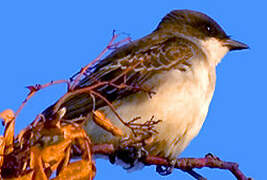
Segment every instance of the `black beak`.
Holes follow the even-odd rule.
[[[248,45],[245,44],[241,42],[230,39],[225,40],[223,43],[225,44],[223,45],[228,47],[230,51],[234,50],[238,50],[247,49],[249,48]]]

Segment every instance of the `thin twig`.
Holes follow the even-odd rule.
[[[184,170],[182,171],[187,171],[191,170],[195,168],[202,168],[206,167],[211,168],[215,168],[228,170],[235,176],[237,180],[252,180],[252,178],[249,178],[245,176],[239,168],[237,163],[231,162],[227,162],[223,161],[218,158],[216,158],[209,156],[207,156],[203,158],[178,158],[174,167],[174,168]],[[160,157],[147,155],[142,161],[145,165],[156,165],[167,166],[171,166],[170,162],[168,159]],[[115,149],[113,145],[109,144],[105,144],[101,145],[94,145],[92,149],[93,154],[95,154],[110,155],[115,153]],[[187,173],[192,173],[192,171],[191,171]]]
[[[132,38],[128,37],[120,41],[113,44],[113,43],[117,38],[119,35],[114,33],[113,31],[113,35],[112,38],[106,47],[93,61],[88,64],[83,68],[80,71],[77,76],[74,80],[69,90],[70,91],[74,90],[77,85],[82,77],[85,73],[89,67],[90,67],[100,60],[103,55],[109,50],[114,47],[116,47],[123,43],[132,40],[130,39]]]
[[[50,86],[53,85],[57,84],[66,83],[69,85],[69,82],[66,80],[59,80],[55,81],[52,81],[48,83],[41,85],[42,84],[37,84],[33,86],[27,86],[26,89],[27,87],[30,91],[26,98],[25,99],[22,103],[18,110],[16,111],[15,116],[16,117],[17,117],[25,105],[28,101],[34,94],[40,90]]]

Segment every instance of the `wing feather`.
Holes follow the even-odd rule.
[[[132,42],[119,48],[91,68],[87,76],[80,81],[77,88],[82,88],[94,85],[99,82],[107,81],[111,81],[119,76],[123,73],[125,73],[125,75],[117,79],[114,83],[118,85],[122,83],[125,83],[130,86],[135,87],[140,87],[150,78],[156,73],[160,73],[162,71],[167,71],[174,68],[184,71],[185,67],[190,67],[190,62],[192,58],[196,53],[193,49],[194,44],[189,41],[176,37],[172,37],[161,41],[153,42],[152,40],[151,44],[145,44],[145,41],[142,39]],[[95,104],[93,104],[92,98],[89,94],[83,93],[72,97],[62,104],[62,107],[67,107],[67,112],[65,116],[66,119],[73,119],[87,114],[92,111],[93,105],[97,108],[107,105],[101,98],[95,98]],[[134,88],[120,88],[109,85],[105,85],[97,88],[95,90],[111,102],[122,98],[137,92],[138,90]],[[44,111],[46,115],[49,109]],[[136,67],[131,69],[134,65]],[[128,69],[127,73],[124,72]]]

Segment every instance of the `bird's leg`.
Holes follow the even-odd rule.
[[[176,159],[171,160],[169,162],[170,166],[166,166],[158,165],[156,167],[156,173],[157,171],[160,175],[164,176],[168,176],[167,175],[171,174],[174,168],[176,163]]]
[[[211,153],[209,153],[205,155],[205,158],[211,158],[216,160],[220,160],[220,158]]]
[[[120,160],[130,166],[124,169],[129,169],[133,167],[138,163],[142,161],[148,154],[144,147],[147,145],[151,144],[153,141],[153,135],[158,132],[156,132],[154,128],[156,127],[153,127],[161,121],[153,121],[154,117],[144,123],[137,123],[136,121],[140,119],[140,117],[138,117],[128,122],[128,127],[132,130],[132,134],[128,137],[124,138],[121,139],[119,148],[117,149],[115,153],[110,156],[110,162],[115,164],[116,160]]]
[[[177,159],[172,159],[174,160],[170,160],[169,163],[171,165],[167,166],[157,165],[156,168],[156,173],[157,171],[160,175],[164,176],[168,176],[167,175],[171,174],[176,165],[177,161]],[[198,173],[193,170],[194,169],[188,168],[190,169],[186,168],[181,170],[189,174],[193,177],[198,180],[206,180],[206,178],[205,178]]]
[[[124,138],[121,139],[120,146],[116,152],[112,155],[111,154],[110,159],[111,163],[115,163],[116,158],[128,164],[131,164],[129,168],[133,167],[136,163],[138,161],[147,155],[147,154],[143,147],[148,144],[150,144],[153,140],[153,134],[158,133],[155,129],[155,125],[157,125],[160,121],[161,120],[155,121],[153,116],[150,120],[149,120],[143,123],[137,123],[136,121],[140,119],[140,117],[138,117],[128,122],[125,122],[124,125],[131,129],[132,133],[133,134],[128,137]],[[110,120],[105,117],[104,113],[100,112],[102,111],[96,110],[98,111],[93,111],[93,119],[95,123],[107,131],[111,133],[115,136],[123,137],[123,132],[118,128],[112,124]]]
[[[110,155],[109,158],[110,161],[113,165],[118,160],[123,162],[123,163],[127,165],[128,166],[123,168],[125,169],[130,169],[134,167],[139,161],[140,163],[142,159],[146,157],[148,153],[147,152],[143,147],[132,146],[128,146],[121,148],[121,147],[116,150],[114,154]]]

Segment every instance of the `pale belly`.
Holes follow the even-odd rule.
[[[151,119],[152,115],[157,120],[163,120],[155,128],[158,133],[153,136],[153,142],[145,148],[152,155],[157,155],[170,158],[176,158],[199,132],[202,126],[208,111],[209,106],[214,90],[215,77],[211,79],[215,73],[215,68],[212,77],[209,71],[202,69],[200,69],[194,72],[182,72],[178,70],[173,70],[154,77],[148,82],[156,86],[153,90],[157,93],[150,98],[147,93],[141,92],[132,96],[125,98],[118,102],[115,102],[114,105],[118,113],[124,121],[129,121],[136,117],[142,117],[138,122],[144,122]],[[89,121],[85,129],[94,144],[111,143],[118,145],[119,141],[120,140],[96,125],[93,121],[89,120]],[[130,133],[129,129],[123,125],[109,107],[100,108],[112,122],[115,125],[123,130],[126,136]]]

